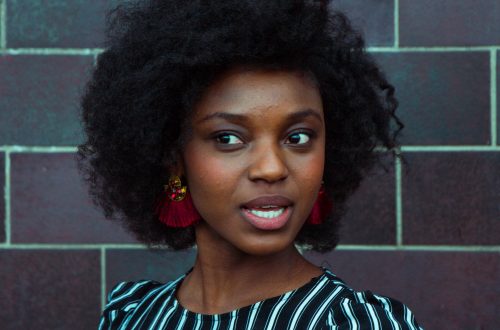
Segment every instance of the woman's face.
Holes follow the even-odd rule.
[[[290,246],[310,213],[321,184],[324,168],[325,128],[322,103],[318,89],[309,77],[298,72],[236,69],[228,72],[210,86],[197,104],[191,120],[192,133],[183,151],[183,171],[195,206],[205,221],[199,226],[206,226],[211,240],[249,254],[262,255],[280,251]]]

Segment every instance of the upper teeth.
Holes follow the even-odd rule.
[[[250,209],[249,212],[259,217],[266,218],[274,218],[280,215],[284,212],[284,208],[280,208],[280,209],[273,211],[261,211],[253,209]],[[262,207],[265,208],[270,208],[268,207]]]

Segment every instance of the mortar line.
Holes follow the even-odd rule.
[[[430,152],[435,151],[464,152],[462,151],[481,152],[485,151],[490,152],[500,152],[500,146],[484,145],[428,145],[430,146],[422,145],[404,145],[400,147],[401,151],[408,152],[416,152],[421,151],[425,152],[430,151]],[[78,148],[75,146],[31,146],[9,145],[0,146],[0,152],[23,153],[72,153],[77,152]],[[375,148],[375,152],[388,152],[387,148]]]
[[[10,174],[11,173],[10,169],[11,165],[10,156],[10,152],[7,151],[5,154],[5,166],[4,175],[5,181],[4,188],[5,218],[4,223],[5,221],[5,244],[7,247],[11,245],[11,214],[10,191],[10,183],[11,179]]]
[[[1,50],[1,54],[10,55],[57,55],[64,55],[81,56],[94,55],[99,53],[103,51],[103,49],[97,48],[91,49],[93,48],[4,48]]]
[[[6,39],[7,33],[6,35],[7,25],[7,13],[6,15],[7,7],[6,0],[0,0],[1,1],[0,6],[0,49],[6,49],[7,40]]]
[[[145,250],[149,249],[145,246],[140,244],[84,244],[44,243],[17,243],[8,245],[4,244],[0,244],[0,249],[5,249],[28,250],[32,249],[45,250],[99,250],[103,248],[110,249],[126,249]],[[169,250],[165,248],[164,250],[168,252]]]
[[[401,163],[400,159],[396,156],[395,163],[395,194],[396,200],[395,199],[396,222],[396,246],[402,246],[403,242],[403,224],[402,201],[402,191],[401,187],[402,183],[401,168]]]
[[[366,50],[370,52],[479,52],[477,51],[485,52],[500,50],[500,45],[470,46],[432,46],[410,47],[400,47],[398,42],[398,47],[378,47],[376,46],[366,47]],[[77,56],[82,55],[91,55],[96,56],[103,52],[104,48],[4,48],[0,50],[0,54],[13,55],[73,55]],[[399,29],[399,23],[398,25],[398,31]],[[398,33],[398,39],[399,37],[399,31]]]
[[[336,249],[340,250],[367,251],[365,250],[384,251],[397,251],[402,250],[415,251],[470,252],[496,252],[500,253],[500,245],[403,245],[399,246],[395,245],[388,245],[380,244],[376,245],[350,244],[339,244]],[[0,250],[61,250],[65,251],[72,250],[99,250],[104,249],[109,250],[111,246],[111,249],[122,250],[136,249],[141,250],[148,250],[145,246],[125,244],[121,245],[105,245],[104,244],[92,246],[89,244],[76,244],[72,245],[64,244],[11,244],[8,246],[3,243],[0,246]],[[164,252],[176,252],[173,250],[163,249]],[[303,247],[303,251],[308,251],[308,247]]]
[[[21,152],[26,153],[33,152],[35,153],[40,152],[49,153],[53,152],[56,153],[60,153],[65,152],[63,153],[76,152],[78,147],[66,146],[27,146],[11,145],[9,146],[0,146],[0,151],[15,153],[19,153]]]
[[[488,52],[500,49],[500,45],[492,45],[490,46],[451,46],[415,47],[378,47],[374,46],[370,47],[365,47],[368,52],[429,52]]]
[[[485,145],[485,146],[443,146],[419,146],[402,146],[400,151],[409,152],[500,152],[500,147],[498,146]]]
[[[101,274],[101,311],[104,310],[106,303],[106,249],[102,247],[100,250],[100,254]]]
[[[346,251],[411,251],[434,252],[487,252],[500,253],[500,245],[488,246],[481,245],[471,246],[465,246],[443,245],[404,245],[400,246],[392,245],[338,245],[336,249]]]
[[[394,0],[394,48],[399,48],[399,0]]]
[[[490,105],[491,113],[490,117],[491,123],[491,142],[492,146],[497,146],[498,143],[497,138],[497,51],[493,49],[490,53]]]

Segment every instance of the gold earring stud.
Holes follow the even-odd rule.
[[[181,201],[185,198],[187,191],[187,186],[183,186],[181,181],[179,177],[176,175],[171,175],[169,179],[168,185],[164,186],[165,190],[168,194],[169,199],[173,201]]]

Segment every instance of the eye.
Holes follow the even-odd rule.
[[[228,145],[237,144],[243,144],[243,142],[240,138],[233,134],[227,133],[220,133],[222,134],[218,134],[215,138],[217,142],[217,143],[222,144]]]
[[[310,134],[302,132],[298,132],[290,135],[289,136],[287,141],[289,141],[286,143],[295,144],[307,144],[310,140],[311,137]]]

